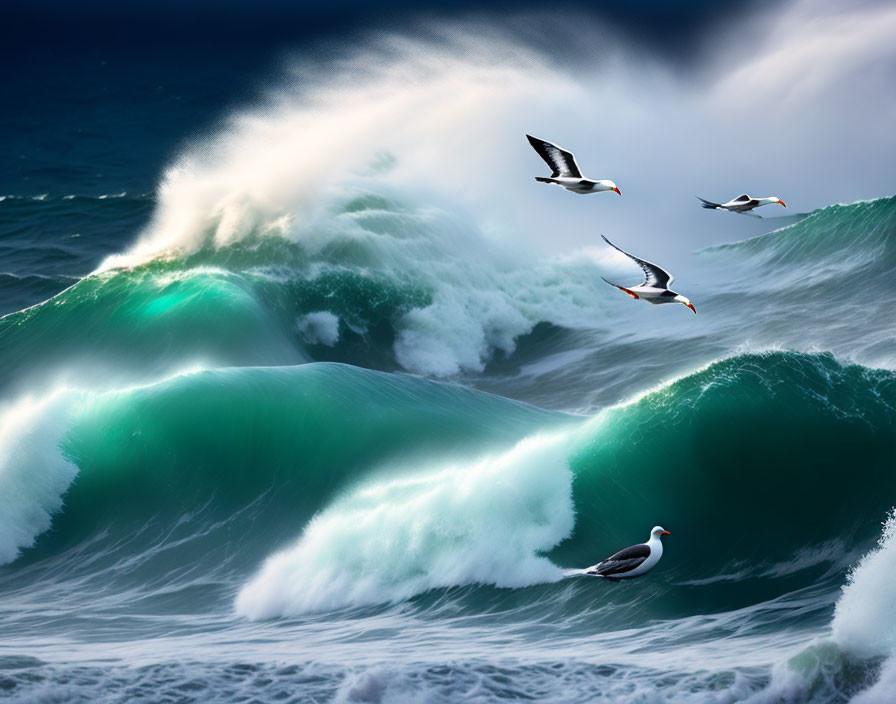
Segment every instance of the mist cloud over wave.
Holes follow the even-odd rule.
[[[551,252],[593,244],[603,231],[676,260],[693,247],[716,241],[723,227],[742,233],[763,225],[697,209],[694,194],[721,200],[744,191],[782,196],[793,209],[808,210],[832,203],[890,194],[887,163],[896,152],[896,139],[889,127],[896,112],[896,101],[885,80],[896,63],[891,37],[896,13],[886,2],[852,6],[814,1],[795,3],[715,28],[694,63],[670,67],[594,22],[580,17],[522,16],[499,28],[480,21],[421,31],[416,37],[383,34],[329,62],[295,56],[263,104],[240,111],[174,162],[161,184],[157,214],[130,253],[136,256],[230,242],[271,232],[303,240],[319,212],[319,198],[360,177],[398,187],[415,198],[467,211],[488,237]],[[614,178],[624,195],[575,198],[532,181],[545,167],[522,138],[528,131],[574,149],[587,176]]]

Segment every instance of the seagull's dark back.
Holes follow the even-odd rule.
[[[597,565],[588,573],[606,576],[628,572],[642,564],[649,557],[651,552],[649,546],[645,544],[640,544],[623,549],[614,554]]]

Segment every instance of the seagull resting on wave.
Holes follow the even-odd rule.
[[[671,534],[660,526],[655,526],[652,530],[648,542],[626,548],[616,553],[597,564],[584,570],[582,574],[614,580],[633,578],[645,574],[657,565],[663,553],[663,547],[661,536]]]
[[[645,274],[645,280],[642,284],[629,288],[614,283],[602,277],[605,282],[619,289],[635,299],[642,299],[652,304],[681,303],[692,310],[696,315],[696,310],[688,298],[670,290],[668,286],[674,279],[673,275],[656,265],[626,252],[615,245],[602,235],[605,242],[633,260],[641,267]]]
[[[702,207],[706,209],[713,209],[726,210],[730,212],[753,215],[755,217],[762,217],[757,214],[750,213],[754,209],[766,205],[776,203],[786,207],[785,203],[777,197],[754,198],[746,194],[743,194],[725,203],[716,203],[697,197],[703,203]]]
[[[539,139],[527,134],[527,138],[533,148],[552,169],[551,177],[534,177],[537,182],[556,184],[576,194],[587,194],[604,191],[614,191],[621,196],[620,190],[612,180],[592,180],[584,177],[581,172],[572,153],[552,143]]]

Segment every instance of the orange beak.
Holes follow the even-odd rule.
[[[617,188],[619,187],[613,187],[615,188],[611,189],[621,196],[621,191]]]
[[[690,303],[684,304],[689,308],[696,314],[696,310],[692,303]]]
[[[782,200],[778,199],[778,203],[785,207],[786,207],[786,205]]]
[[[663,530],[665,531],[662,531],[661,535],[668,535],[672,533],[669,531]]]

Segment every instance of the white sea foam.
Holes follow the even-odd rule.
[[[0,410],[0,565],[16,559],[21,549],[33,545],[35,538],[50,527],[52,516],[62,506],[62,497],[77,473],[77,468],[63,457],[59,445],[67,428],[70,411],[74,398],[70,391],[58,391],[40,399],[25,397]]]
[[[841,672],[848,662],[885,660],[874,681],[850,700],[854,704],[890,704],[896,689],[896,611],[893,607],[893,576],[896,572],[896,508],[886,520],[877,546],[862,557],[849,574],[836,605],[832,625],[832,638],[820,638],[789,660],[775,665],[769,685],[745,699],[745,704],[770,704],[783,701],[814,701],[813,689],[821,688],[820,701],[837,689],[836,673]],[[837,691],[838,701],[843,692]]]
[[[404,200],[402,192],[385,185],[356,180],[346,186],[338,197],[327,201],[328,212],[294,228],[307,253],[316,261],[311,273],[300,274],[312,278],[330,272],[344,273],[348,268],[355,277],[369,276],[423,294],[410,305],[399,306],[391,321],[395,331],[394,352],[396,360],[408,371],[431,376],[448,376],[461,371],[480,372],[495,352],[512,353],[518,337],[531,331],[541,320],[572,328],[592,328],[607,317],[599,303],[611,290],[600,280],[592,253],[575,253],[544,260],[487,240],[471,219],[463,214]],[[300,330],[314,334],[326,312],[332,328],[335,311],[317,311],[299,321]],[[617,259],[607,259],[611,266],[626,266]]]
[[[863,557],[850,574],[837,605],[832,626],[835,641],[846,652],[863,658],[896,654],[896,610],[893,606],[893,580],[896,573],[896,510],[887,518],[878,546]]]
[[[328,311],[319,311],[303,315],[296,323],[306,342],[310,344],[322,344],[331,347],[339,341],[339,317]]]
[[[53,516],[63,508],[63,497],[78,473],[78,467],[65,456],[62,445],[78,413],[88,405],[116,395],[154,386],[195,373],[203,368],[199,363],[185,366],[173,374],[148,383],[114,388],[87,390],[59,383],[43,394],[24,396],[0,408],[0,565],[16,560],[22,549],[33,546],[36,538],[50,528]]]
[[[354,490],[315,516],[294,545],[268,558],[256,575],[242,588],[236,600],[236,612],[253,620],[352,606],[400,601],[434,588],[480,583],[506,587],[518,587],[562,579],[562,570],[540,554],[566,538],[573,528],[572,475],[567,463],[568,435],[553,435],[529,437],[507,451],[494,453],[471,462],[441,463],[414,473],[373,482]]]
[[[883,665],[879,674],[876,682],[870,687],[861,692],[852,698],[850,704],[892,704],[896,690],[896,657],[890,657]]]
[[[496,351],[512,353],[519,337],[529,332],[542,320],[570,328],[594,328],[608,316],[600,304],[612,291],[600,280],[594,252],[577,252],[545,259],[489,241],[465,214],[404,200],[402,192],[389,186],[358,179],[346,184],[341,195],[325,201],[327,211],[303,224],[293,224],[293,232],[315,263],[310,273],[298,274],[312,278],[331,272],[365,276],[422,294],[412,305],[400,305],[391,320],[395,330],[394,352],[396,360],[408,371],[431,376],[448,376],[461,372],[480,372]],[[323,321],[322,314],[330,315],[331,333],[335,311],[317,311],[298,320],[300,331],[313,335]],[[612,255],[603,260],[605,267],[621,268],[632,264]]]

